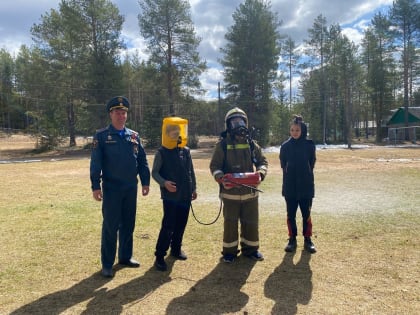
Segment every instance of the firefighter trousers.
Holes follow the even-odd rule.
[[[259,248],[259,220],[258,197],[246,200],[234,200],[223,198],[224,231],[223,236],[223,246],[222,255],[231,254],[236,256],[239,252],[238,248],[240,243],[240,249],[243,255],[250,255]],[[238,235],[239,222],[240,224],[240,234]]]

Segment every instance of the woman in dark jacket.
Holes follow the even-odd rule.
[[[314,176],[313,171],[316,159],[316,149],[312,140],[307,139],[307,127],[300,116],[295,115],[290,127],[290,138],[281,145],[279,158],[281,167],[283,171],[283,179],[282,194],[285,198],[287,209],[287,222],[289,237],[289,241],[285,249],[286,252],[292,252],[296,250],[297,244],[296,240],[297,232],[296,218],[297,208],[299,207],[301,211],[303,224],[304,248],[311,253],[316,253],[315,247],[311,240],[312,232],[311,210],[312,200],[314,197]]]

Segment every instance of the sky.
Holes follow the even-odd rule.
[[[290,36],[298,46],[308,37],[308,29],[312,27],[315,18],[321,14],[327,19],[327,25],[336,24],[340,25],[344,34],[352,41],[358,44],[363,36],[363,31],[370,23],[372,15],[380,11],[386,13],[392,4],[392,0],[271,0],[271,7],[273,12],[277,12],[279,18],[282,22],[279,32],[284,35]],[[202,39],[199,48],[200,55],[207,63],[208,69],[200,78],[203,88],[208,91],[204,97],[206,99],[213,99],[217,94],[218,81],[223,87],[223,76],[222,69],[218,60],[221,56],[220,50],[225,44],[224,36],[228,28],[233,23],[232,15],[238,7],[244,0],[190,0],[191,15],[197,35]],[[57,9],[61,0],[0,0],[0,49],[4,48],[14,56],[22,44],[29,46],[33,43],[31,38],[30,29],[33,24],[40,24],[42,14],[49,13],[51,9]],[[129,50],[137,53],[141,58],[148,59],[145,44],[140,35],[137,17],[140,12],[138,0],[112,0],[125,18],[122,33],[123,38]]]

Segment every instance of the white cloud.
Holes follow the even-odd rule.
[[[349,40],[358,45],[359,45],[364,36],[362,32],[357,29],[353,28],[343,28],[342,30],[342,34],[346,36]]]
[[[356,43],[360,42],[363,30],[370,22],[371,15],[379,9],[387,8],[392,4],[392,0],[338,0],[334,1],[328,0],[271,0],[272,10],[278,14],[279,19],[284,21],[279,31],[283,34],[291,36],[299,46],[308,35],[307,30],[312,27],[315,18],[321,14],[326,17],[328,25],[335,24],[342,25],[343,33]],[[202,39],[199,49],[200,54],[207,62],[212,67],[201,76],[203,87],[210,90],[212,95],[217,91],[217,83],[223,79],[218,60],[221,56],[220,49],[225,43],[224,35],[233,22],[232,15],[243,1],[239,0],[190,0],[191,16],[197,33]],[[35,1],[19,0],[1,0],[0,5],[0,46],[13,54],[17,52],[21,44],[32,45],[30,29],[33,24],[41,21],[41,15],[50,12],[51,8],[57,9],[61,0],[39,0]],[[147,58],[146,46],[140,35],[137,17],[140,12],[140,7],[137,0],[114,0],[113,3],[119,8],[120,12],[125,18],[122,34],[130,53],[137,51],[141,59]]]

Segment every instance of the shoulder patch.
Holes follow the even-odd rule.
[[[138,136],[138,132],[135,131],[126,127],[126,129],[129,134],[134,134],[132,135]]]

